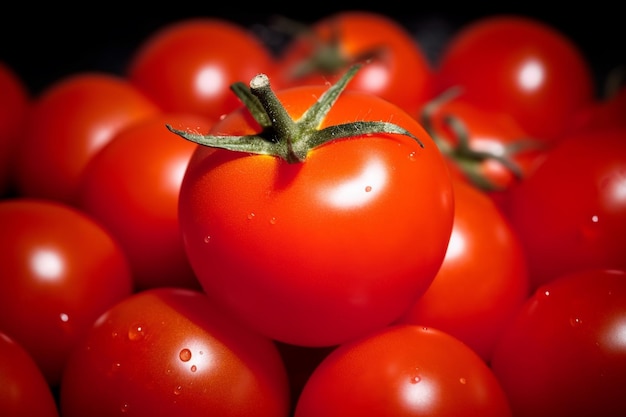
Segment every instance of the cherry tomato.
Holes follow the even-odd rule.
[[[25,348],[35,360],[50,385],[57,385],[70,351],[83,336],[94,320],[108,307],[131,294],[132,277],[129,265],[121,247],[101,225],[85,214],[60,202],[27,198],[16,198],[0,200],[0,264],[2,268],[2,278],[0,282],[0,329]]]
[[[235,82],[248,80],[259,73],[270,73],[275,65],[274,58],[268,47],[253,33],[233,22],[217,18],[192,18],[173,22],[163,27],[145,39],[138,47],[131,58],[127,70],[127,75],[130,81],[153,100],[166,112],[183,112],[201,115],[215,121],[241,104],[230,90],[230,85]]]
[[[322,86],[304,86],[278,91],[277,106],[271,108],[272,122],[280,118],[284,124],[261,128],[247,109],[241,108],[214,124],[211,132],[216,142],[229,141],[229,135],[252,135],[245,138],[256,145],[284,151],[285,155],[248,153],[205,146],[198,147],[190,161],[181,186],[179,201],[179,218],[188,258],[204,290],[253,328],[273,339],[292,344],[312,347],[334,345],[382,327],[397,319],[430,284],[443,260],[452,227],[453,211],[453,191],[445,161],[434,142],[415,119],[390,102],[368,93],[345,91],[336,97],[336,85],[328,89]],[[384,133],[365,129],[391,120],[403,133]],[[307,139],[318,139],[317,132],[329,142],[309,148]],[[320,109],[325,110],[320,120],[309,120]],[[236,148],[243,141],[236,137],[232,142]],[[325,101],[329,96],[337,99],[331,105]],[[260,139],[265,132],[271,136],[267,141]],[[255,77],[250,85],[256,85],[262,77]],[[288,144],[277,138],[294,141]]]
[[[595,81],[588,61],[574,42],[555,28],[535,19],[518,15],[493,15],[478,19],[461,28],[449,41],[443,49],[436,68],[440,91],[455,86],[462,86],[464,98],[485,108],[509,113],[526,132],[536,139],[556,141],[564,130],[567,122],[574,112],[592,102],[595,92]]]
[[[516,234],[498,207],[482,192],[463,182],[455,182],[455,216],[450,242],[442,265],[430,287],[411,307],[400,322],[428,326],[442,330],[458,338],[476,351],[486,362],[490,360],[493,348],[501,333],[528,296],[528,274],[523,248]]]
[[[15,71],[7,64],[0,61],[0,110],[0,197],[4,196],[13,190],[12,167],[15,149],[20,139],[21,133],[26,125],[25,121],[31,104],[31,97],[30,92],[27,88],[25,83]]]
[[[330,14],[318,20],[304,30],[298,31],[293,39],[284,47],[279,56],[277,75],[281,84],[287,86],[334,83],[354,62],[366,62],[370,63],[354,78],[348,88],[377,95],[392,102],[414,116],[421,104],[430,99],[432,71],[431,65],[416,39],[397,21],[383,13],[351,10]]]
[[[158,286],[200,287],[186,257],[178,224],[178,196],[181,182],[188,162],[197,145],[174,137],[165,127],[168,123],[181,128],[189,127],[205,133],[210,129],[211,123],[201,116],[180,114],[159,114],[154,117],[132,124],[118,132],[85,167],[79,186],[77,205],[105,226],[115,237],[127,254],[133,271],[135,291]]]
[[[542,164],[527,179],[511,190],[506,209],[511,223],[520,239],[527,257],[532,290],[562,274],[585,268],[598,267],[626,269],[626,199],[623,194],[626,187],[626,128],[621,128],[582,131],[564,138],[545,158]]]
[[[314,371],[304,387],[295,409],[295,417],[307,417],[430,416],[485,416],[503,417],[512,415],[504,392],[486,363],[466,345],[448,334],[436,329],[406,324],[389,327],[362,338],[343,344],[331,352]]]
[[[35,101],[21,142],[17,149],[16,180],[18,192],[21,196],[53,199],[73,205],[80,176],[87,163],[120,129],[129,124],[157,114],[161,110],[124,78],[105,73],[85,73],[71,75],[49,86]]]
[[[626,316],[626,270],[587,269],[563,275],[538,289],[518,313],[497,344],[493,356],[491,366],[507,395],[515,416],[524,417],[617,416],[626,415],[626,398],[623,391],[626,386],[626,346],[624,339]]]
[[[44,376],[32,357],[21,345],[0,330],[0,388],[0,415],[14,417],[59,417],[56,403],[52,392]]]
[[[63,378],[60,393],[60,403],[63,417],[124,415],[129,416],[229,416],[287,417],[289,403],[289,394],[286,373],[276,346],[269,340],[251,331],[216,308],[203,293],[187,289],[157,288],[137,293],[112,307],[99,318],[69,359]]]

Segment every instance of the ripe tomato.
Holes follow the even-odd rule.
[[[369,62],[355,77],[348,88],[377,95],[392,102],[409,113],[414,115],[423,102],[427,101],[431,95],[432,68],[416,39],[397,21],[382,13],[351,10],[331,14],[315,22],[304,31],[299,32],[283,49],[279,55],[277,76],[281,85],[288,86],[335,83],[351,65],[357,62]]]
[[[522,245],[508,221],[497,206],[481,191],[463,182],[455,182],[455,216],[450,242],[442,265],[430,287],[411,307],[400,322],[428,326],[442,330],[458,338],[476,351],[487,363],[490,359],[493,347],[503,330],[528,296],[528,273]]]
[[[507,112],[534,138],[553,141],[557,140],[573,113],[593,100],[595,92],[595,83],[589,63],[576,44],[562,33],[538,20],[522,16],[506,15],[494,15],[478,19],[459,30],[449,41],[442,51],[436,68],[440,92],[454,86],[462,86],[464,98],[488,109]]]
[[[118,132],[85,167],[78,189],[77,205],[101,223],[110,231],[125,250],[132,268],[136,291],[158,286],[200,287],[186,257],[178,224],[178,198],[180,186],[188,162],[197,145],[172,136],[165,126],[168,123],[181,128],[190,127],[206,134],[212,124],[201,116],[180,114],[160,114],[133,124]]]
[[[314,371],[304,387],[295,409],[295,417],[307,417],[430,416],[483,416],[504,417],[512,415],[504,392],[490,369],[474,351],[457,339],[436,329],[411,325],[397,325],[379,331],[362,338],[341,345],[329,354]]]
[[[21,133],[26,124],[25,120],[31,104],[31,95],[24,82],[14,70],[4,62],[0,61],[0,111],[0,197],[4,196],[11,191],[13,186],[12,169],[13,160],[15,149],[20,139]]]
[[[143,41],[131,57],[127,70],[127,75],[130,81],[153,100],[166,112],[183,112],[201,115],[215,121],[241,104],[230,91],[230,85],[235,82],[249,79],[261,72],[270,73],[275,65],[273,56],[268,47],[253,33],[233,22],[216,18],[193,18],[174,22],[162,27]]]
[[[532,175],[511,190],[507,204],[508,216],[521,241],[527,257],[532,290],[560,275],[585,268],[598,267],[626,269],[626,200],[624,192],[626,188],[626,128],[587,130],[565,137],[546,157]]]
[[[58,417],[59,413],[53,394],[44,376],[32,357],[21,345],[0,330],[0,388],[0,415],[14,417]]]
[[[157,114],[161,110],[125,79],[105,73],[77,73],[52,84],[35,101],[21,142],[18,147],[15,177],[17,192],[22,196],[54,199],[63,202],[73,204],[76,190],[82,171],[90,159],[112,138],[115,133],[128,124]]]
[[[623,340],[626,320],[626,270],[589,269],[563,275],[538,289],[518,313],[515,319],[496,345],[491,365],[508,397],[515,416],[523,417],[626,416],[626,398],[623,391],[626,386],[626,345]]]
[[[264,77],[257,77],[250,83],[263,91],[261,101],[275,98],[267,120],[276,122],[263,130],[248,110],[241,108],[214,124],[209,139],[232,143],[234,147],[252,144],[244,153],[200,145],[192,157],[182,183],[179,201],[179,218],[187,254],[201,284],[207,293],[260,332],[282,342],[305,346],[335,345],[386,325],[399,317],[419,294],[426,290],[441,265],[452,229],[453,197],[451,182],[444,159],[432,140],[416,120],[393,104],[369,93],[349,91],[337,96],[336,87],[304,86],[279,91],[276,97],[266,93],[270,86],[259,82]],[[392,120],[395,127],[409,134],[367,129]],[[276,149],[277,153],[261,154],[247,153],[251,147]],[[319,145],[318,139],[332,140]]]
[[[99,318],[69,359],[63,378],[60,393],[60,404],[63,417],[128,415],[133,416],[230,416],[287,417],[289,403],[289,394],[286,373],[276,346],[269,340],[251,331],[216,308],[203,293],[187,289],[157,288],[137,293],[112,307]]]
[[[82,212],[58,202],[25,198],[0,200],[0,264],[2,268],[2,278],[0,282],[0,328],[26,349],[36,361],[50,385],[56,385],[59,381],[65,362],[70,351],[97,317],[108,307],[132,293],[132,277],[126,257],[120,246],[102,226]]]

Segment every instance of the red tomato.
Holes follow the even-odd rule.
[[[5,63],[0,60],[0,173],[0,197],[4,196],[11,191],[13,185],[12,168],[14,153],[23,129],[26,125],[26,119],[31,103],[31,95],[24,82],[14,70]]]
[[[212,124],[201,116],[178,114],[162,114],[133,124],[119,131],[85,167],[79,186],[77,205],[105,226],[116,238],[127,254],[133,271],[135,291],[158,286],[199,287],[184,250],[178,222],[178,196],[181,182],[188,162],[197,145],[174,137],[164,126],[169,123],[180,128],[188,127],[206,134]]]
[[[610,96],[595,101],[575,114],[569,126],[567,133],[570,134],[582,129],[594,129],[618,126],[626,127],[626,85],[624,85],[616,92]]]
[[[108,307],[131,294],[132,276],[124,253],[118,244],[105,229],[85,214],[58,202],[25,198],[0,200],[0,264],[2,268],[2,278],[0,282],[0,330],[6,332],[30,353],[39,366],[50,385],[57,385],[70,351],[97,317]]]
[[[49,385],[31,355],[20,345],[0,330],[0,388],[0,415],[14,417],[59,417],[55,399]]]
[[[20,195],[30,197],[50,198],[73,205],[78,181],[87,162],[122,128],[131,123],[154,115],[159,112],[158,108],[125,79],[104,73],[77,73],[49,86],[35,101],[21,142],[17,149],[16,176],[16,187]]]
[[[351,65],[357,62],[368,62],[347,88],[377,95],[392,102],[411,114],[416,114],[418,108],[431,97],[432,68],[416,39],[397,21],[382,13],[351,10],[331,14],[317,21],[304,31],[298,33],[282,50],[278,60],[278,69],[279,84],[289,86],[335,83]]]
[[[626,272],[622,270],[591,269],[564,275],[539,288],[518,313],[514,321],[496,345],[491,365],[509,399],[515,416],[519,417],[626,416],[626,397],[623,392],[626,385],[626,345],[624,336],[626,320]]]
[[[258,331],[282,342],[311,347],[335,345],[384,326],[397,319],[430,284],[442,262],[452,228],[453,196],[451,183],[444,160],[436,145],[416,120],[391,103],[371,94],[347,90],[332,104],[324,103],[322,120],[309,120],[328,93],[334,97],[335,87],[303,86],[278,92],[279,107],[272,108],[272,120],[280,119],[285,123],[261,131],[258,123],[242,108],[216,123],[211,131],[218,142],[225,135],[251,135],[260,147],[274,146],[286,154],[285,159],[276,155],[252,154],[200,146],[193,155],[182,183],[179,201],[179,218],[188,257],[204,290]],[[390,120],[424,142],[422,148],[414,137],[393,133],[371,133],[363,127]],[[317,138],[316,132],[334,140],[311,149],[307,140]],[[360,121],[354,133],[345,123]],[[288,118],[299,119],[306,110],[307,114],[298,125]],[[297,153],[305,160],[298,162],[291,160]],[[260,139],[262,134],[270,134],[268,141]]]
[[[321,417],[416,416],[503,417],[512,415],[504,392],[490,369],[475,352],[457,339],[439,330],[411,325],[398,325],[378,331],[363,338],[343,344],[330,353],[315,370],[306,384],[296,406],[295,417]]]
[[[582,269],[596,267],[626,269],[626,128],[615,128],[584,131],[564,138],[547,156],[535,172],[511,191],[506,205],[509,219],[519,237],[527,256],[532,290],[560,275]]]
[[[442,330],[458,338],[472,348],[487,362],[491,357],[493,347],[503,330],[528,296],[528,274],[523,249],[517,236],[500,210],[488,197],[478,190],[463,182],[455,182],[455,217],[449,245],[442,265],[429,288],[406,313],[401,322],[427,326]]]
[[[595,92],[595,83],[589,63],[576,44],[556,29],[532,18],[512,15],[493,15],[476,20],[458,31],[443,49],[436,69],[438,74],[440,91],[455,86],[462,86],[464,98],[487,109],[507,112],[534,138],[553,141],[559,137],[573,113],[593,100]]]
[[[60,401],[63,417],[92,417],[117,415],[134,416],[213,416],[228,417],[232,416],[287,417],[289,403],[289,394],[285,369],[276,347],[271,341],[251,331],[218,310],[203,293],[185,289],[159,288],[146,290],[120,302],[102,315],[69,359],[61,384]]]
[[[233,22],[215,18],[193,18],[175,22],[163,27],[145,39],[132,56],[128,66],[127,73],[131,82],[168,112],[181,112],[198,114],[213,120],[217,120],[241,104],[230,90],[230,85],[235,82],[248,80],[259,73],[267,73],[272,71],[274,64],[274,58],[268,47],[253,33]]]

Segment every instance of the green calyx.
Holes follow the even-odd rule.
[[[278,156],[289,163],[303,162],[311,149],[337,139],[374,134],[398,134],[410,137],[417,141],[420,146],[424,147],[423,143],[409,131],[392,123],[380,121],[359,121],[329,126],[320,130],[318,128],[342,92],[361,66],[356,64],[350,68],[338,82],[325,91],[315,103],[297,120],[293,120],[270,87],[269,78],[264,74],[259,74],[252,79],[248,88],[242,83],[235,83],[230,87],[243,103],[262,129],[260,132],[252,135],[237,136],[219,135],[202,135],[172,128],[170,125],[165,125],[169,130],[187,140],[205,146],[253,154]]]

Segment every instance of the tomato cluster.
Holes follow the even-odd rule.
[[[610,96],[600,97],[590,62],[572,40],[544,22],[514,14],[479,18],[457,31],[434,61],[406,27],[383,13],[347,10],[330,14],[309,25],[279,17],[265,28],[289,37],[278,51],[244,25],[217,16],[182,19],[160,28],[138,44],[121,75],[103,71],[80,72],[60,79],[35,95],[8,65],[0,63],[0,412],[8,416],[292,416],[615,416],[626,415],[626,114],[626,87],[615,83]]]

